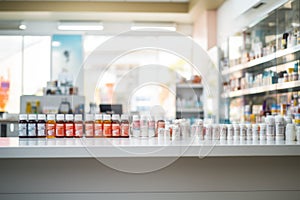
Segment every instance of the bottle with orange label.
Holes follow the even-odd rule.
[[[120,118],[119,114],[113,114],[112,117],[112,137],[120,137]]]
[[[65,137],[65,129],[64,114],[57,114],[56,119],[56,129],[55,134],[56,138],[61,138]]]
[[[94,133],[95,137],[103,137],[103,125],[102,114],[95,114],[94,130]]]
[[[112,135],[112,129],[111,124],[112,126],[111,117],[111,116],[107,114],[106,113],[103,117],[103,136],[106,137],[111,137]]]
[[[65,135],[67,138],[71,138],[74,137],[74,121],[73,121],[74,119],[73,114],[66,114],[65,129]]]
[[[94,118],[93,114],[86,114],[85,127],[85,135],[87,138],[91,138],[94,137]]]
[[[124,114],[122,114],[121,117],[120,132],[120,136],[123,138],[129,138],[130,129],[129,128],[130,126],[129,119],[128,115]]]
[[[74,137],[78,138],[82,138],[83,136],[83,126],[82,115],[80,114],[75,114],[74,127]]]
[[[53,114],[49,114],[47,115],[46,130],[46,137],[49,138],[55,138],[56,123],[55,119],[55,115]]]

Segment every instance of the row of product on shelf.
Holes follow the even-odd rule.
[[[215,124],[198,119],[190,126],[188,120],[182,119],[173,120],[172,122],[166,122],[161,118],[156,121],[146,116],[133,115],[131,122],[128,115],[121,115],[121,121],[118,115],[106,115],[96,114],[95,116],[90,114],[86,115],[86,119],[84,123],[81,115],[75,115],[75,119],[73,122],[73,115],[67,114],[65,120],[63,114],[58,114],[55,121],[55,116],[51,114],[47,115],[47,121],[45,115],[38,115],[38,120],[36,120],[36,116],[32,114],[28,116],[28,121],[26,114],[21,114],[19,125],[19,138],[34,137],[55,138],[72,137],[76,137],[80,138],[84,136],[87,137],[122,137],[126,138],[131,137],[157,137],[171,140],[190,137],[194,137],[200,140],[226,140],[245,141],[245,140],[290,141],[300,140],[300,118],[293,122],[292,118],[279,115],[274,116],[268,115],[263,123],[251,124],[238,123],[230,124]],[[83,129],[85,126],[85,136]]]
[[[250,46],[251,48],[246,49],[242,50],[241,56],[239,58],[233,59],[230,60],[230,66],[233,66],[245,63],[250,61],[256,59],[269,55],[273,53],[276,53],[276,51],[294,47],[295,46],[300,45],[300,31],[296,28],[295,28],[289,32],[284,33],[281,37],[278,37],[278,41],[274,40],[271,41],[263,45],[263,42],[257,37],[251,39],[250,34],[246,33],[244,33],[245,48]]]
[[[165,129],[165,122],[163,118],[157,117],[155,122],[154,117],[144,115],[140,116],[134,114],[130,123],[128,115],[124,114],[121,115],[117,114],[86,114],[84,120],[82,114],[56,114],[58,115],[50,114],[47,115],[43,114],[19,114],[19,138],[36,138],[34,137],[60,138],[66,137],[70,138],[75,137],[79,138],[84,136],[87,137],[117,137],[128,138],[130,135],[134,137],[152,137],[157,136],[158,132]]]
[[[223,82],[223,86],[224,92],[229,92],[244,89],[262,86],[266,86],[274,84],[287,82],[296,81],[300,80],[299,75],[300,71],[299,70],[299,63],[295,61],[294,66],[287,66],[287,70],[284,70],[277,73],[278,72],[270,70],[268,71],[263,71],[262,73],[256,74],[251,73],[247,72],[243,77],[236,78],[232,78],[228,81]]]

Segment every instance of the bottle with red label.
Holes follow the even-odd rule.
[[[138,115],[133,115],[132,124],[132,136],[135,137],[140,137],[140,119]]]
[[[130,128],[129,128],[130,126],[129,119],[128,115],[124,114],[122,114],[121,117],[120,132],[120,136],[123,138],[129,138]]]
[[[86,114],[85,127],[85,135],[87,138],[91,138],[94,137],[94,118],[93,114]]]
[[[158,116],[157,118],[156,129],[155,137],[158,137],[158,135],[163,135],[165,130],[165,121],[163,117],[162,116]]]
[[[94,130],[94,136],[97,137],[103,137],[103,118],[102,114],[95,114]]]
[[[103,117],[103,136],[106,137],[111,137],[112,135],[112,129],[111,124],[112,126],[111,121],[111,116],[107,114],[106,113]]]
[[[83,136],[83,124],[82,115],[80,114],[75,114],[74,125],[74,137],[78,138],[82,138]]]
[[[56,129],[55,134],[56,138],[61,138],[65,137],[65,127],[64,114],[57,114],[56,119]]]
[[[148,122],[148,133],[149,137],[155,137],[155,120],[153,116],[150,116]]]
[[[120,118],[119,114],[113,114],[112,117],[112,137],[120,137]]]
[[[66,114],[65,129],[65,136],[68,138],[70,138],[74,137],[74,119],[73,114]]]
[[[49,138],[55,138],[56,125],[55,116],[54,114],[49,114],[47,115],[46,130],[46,137]]]

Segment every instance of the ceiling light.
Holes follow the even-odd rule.
[[[176,24],[174,23],[150,23],[144,22],[146,23],[142,22],[133,22],[135,23],[131,26],[131,30],[136,30],[151,29],[162,30],[167,31],[165,30],[170,31],[176,31]]]
[[[65,22],[59,22],[57,29],[59,30],[76,31],[100,31],[104,28],[101,22],[69,22],[63,21]]]

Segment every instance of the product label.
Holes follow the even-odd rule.
[[[28,135],[29,137],[33,137],[36,136],[37,131],[36,128],[36,123],[28,123]]]
[[[267,124],[267,131],[266,129],[267,133],[265,134],[272,136],[276,135],[275,134],[275,129],[274,125],[269,124],[268,126]]]
[[[46,132],[47,136],[55,136],[55,124],[46,124]]]
[[[38,136],[46,136],[46,124],[44,123],[39,123],[37,124],[38,132]]]
[[[132,131],[133,137],[140,137],[140,121],[134,121],[132,125]]]
[[[65,130],[66,128],[65,133],[67,134],[64,134],[68,137],[73,137],[74,135],[74,127],[73,123],[66,123],[65,126]]]
[[[103,128],[102,124],[96,123],[94,125],[95,129],[94,127],[95,131],[94,129],[95,135],[97,137],[102,137],[103,135]]]
[[[23,137],[21,136],[26,137],[27,135],[27,127],[26,123],[19,123],[18,127],[19,129],[19,136],[20,136]]]
[[[86,137],[93,137],[94,136],[93,125],[92,123],[86,123],[85,126],[85,133]]]
[[[111,137],[112,135],[111,124],[103,124],[103,135],[106,137]]]
[[[119,137],[120,135],[120,125],[118,124],[112,124],[112,136],[115,137]]]
[[[282,123],[276,123],[276,135],[280,136],[284,136],[284,124]]]
[[[83,124],[81,123],[75,123],[74,127],[75,131],[75,136],[78,137],[82,137],[83,135]]]
[[[121,125],[121,136],[125,137],[129,136],[129,124],[124,124],[126,123],[122,124]]]
[[[60,123],[57,123],[56,126],[56,137],[64,137],[65,135],[64,124]]]

